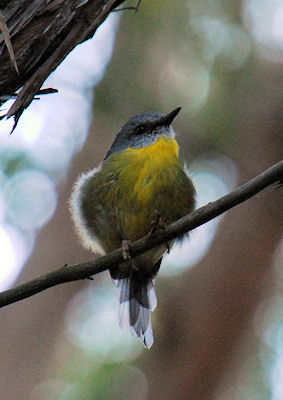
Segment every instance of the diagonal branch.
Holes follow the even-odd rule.
[[[205,223],[222,214],[226,211],[252,197],[259,192],[269,186],[275,183],[283,180],[283,161],[280,161],[259,175],[225,196],[198,209],[168,226],[168,231],[159,231],[152,235],[148,235],[133,243],[131,247],[131,254],[134,257],[161,244],[165,243]],[[110,267],[122,261],[122,249],[118,249],[103,256],[91,261],[71,266],[65,266],[16,287],[0,293],[0,307],[17,302],[49,288],[63,283],[83,279],[106,270]]]

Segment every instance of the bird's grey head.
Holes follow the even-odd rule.
[[[162,135],[174,138],[175,133],[171,125],[174,119],[180,111],[182,107],[178,107],[168,114],[164,115],[158,112],[152,112],[140,114],[133,117],[124,125],[122,127],[120,131],[117,135],[106,156],[105,159],[109,157],[113,153],[122,151],[130,147],[135,148],[140,148],[145,147],[153,143]]]

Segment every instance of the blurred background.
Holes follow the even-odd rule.
[[[184,107],[174,124],[184,161],[197,189],[199,206],[220,197],[282,159],[283,101],[283,0],[203,0],[155,1],[143,0],[136,16],[133,11],[114,12],[99,29],[94,38],[77,47],[43,85],[59,88],[59,92],[34,101],[24,114],[13,134],[9,136],[13,121],[0,121],[0,289],[4,290],[64,265],[87,261],[95,256],[82,248],[74,233],[68,210],[68,202],[73,182],[80,173],[94,167],[101,161],[120,127],[133,115],[152,110],[167,113],[177,106]],[[283,288],[282,192],[272,187],[191,233],[189,242],[177,247],[164,259],[156,286],[158,306],[153,316],[155,343],[149,352],[128,332],[119,330],[117,319],[118,306],[115,291],[108,273],[97,275],[93,281],[83,281],[61,285],[22,301],[1,309],[0,339],[1,357],[0,390],[2,399],[57,400],[137,399],[244,400],[283,400]],[[2,115],[10,104],[2,106]],[[128,1],[124,6],[136,5]]]

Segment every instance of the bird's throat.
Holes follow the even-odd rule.
[[[172,138],[165,136],[160,136],[155,142],[145,147],[140,148],[136,149],[134,148],[130,148],[126,149],[126,152],[132,152],[131,156],[132,154],[138,160],[142,161],[146,161],[159,164],[161,163],[174,162],[178,159],[179,151],[179,147],[177,142]]]

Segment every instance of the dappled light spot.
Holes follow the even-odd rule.
[[[246,25],[258,45],[259,53],[266,59],[276,62],[283,62],[283,3],[279,0],[245,0],[243,3],[243,17]]]
[[[22,266],[27,259],[30,255],[32,251],[34,243],[34,239],[33,235],[24,233],[20,231],[14,227],[3,223],[0,227],[0,251],[1,257],[0,280],[0,292],[10,287],[14,282],[17,278],[21,270]]]
[[[4,193],[7,201],[8,215],[15,225],[24,230],[32,230],[40,228],[43,225],[50,219],[56,209],[57,199],[56,189],[54,184],[45,173],[34,170],[24,170],[14,175],[8,181],[4,189]]]
[[[99,357],[100,362],[110,361],[115,362],[128,360],[135,357],[143,351],[143,347],[139,341],[132,336],[128,330],[121,330],[118,324],[118,318],[116,292],[114,286],[111,281],[104,284],[101,282],[98,288],[91,285],[74,297],[70,304],[66,314],[67,330],[67,334],[71,341],[82,348],[89,354]],[[109,275],[106,279],[109,280]]]

